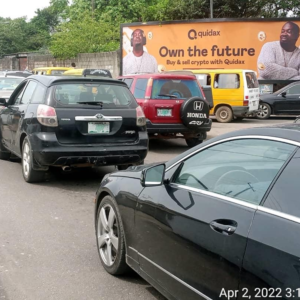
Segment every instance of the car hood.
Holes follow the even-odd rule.
[[[263,94],[265,95],[260,95],[260,100],[266,100],[273,99],[278,96],[275,94]]]

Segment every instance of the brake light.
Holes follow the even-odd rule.
[[[148,81],[145,94],[145,99],[150,99],[151,97],[152,88],[153,82],[153,78],[150,78]]]
[[[58,125],[57,117],[56,112],[54,108],[46,105],[39,105],[37,111],[37,118],[40,124],[51,127],[57,127]]]
[[[244,100],[243,102],[243,106],[249,106],[249,101],[248,100]]]
[[[143,110],[139,105],[136,109],[137,121],[137,126],[145,126],[146,124],[146,118],[144,114]]]

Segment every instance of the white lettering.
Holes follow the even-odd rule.
[[[190,118],[207,118],[207,115],[202,113],[187,113],[187,117]]]

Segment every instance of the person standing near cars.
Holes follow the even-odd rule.
[[[260,75],[260,79],[279,79],[283,80],[294,79],[300,79],[300,49],[296,45],[297,41],[299,37],[299,27],[296,23],[292,22],[288,22],[284,24],[281,30],[280,39],[279,41],[269,42],[265,44],[262,48],[257,62]]]
[[[131,74],[144,73],[154,73],[158,72],[158,67],[156,59],[148,53],[144,51],[144,45],[146,45],[146,38],[144,34],[144,31],[140,29],[137,29],[132,32],[131,39],[131,46],[133,47],[132,51],[124,57],[123,62],[123,75]]]

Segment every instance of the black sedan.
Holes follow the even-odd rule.
[[[260,105],[259,110],[257,114],[257,118],[262,119],[268,119],[271,114],[276,115],[296,115],[300,114],[300,82],[294,82],[279,90],[272,94],[260,95]]]
[[[127,170],[106,175],[102,181],[95,200],[95,226],[98,249],[101,262],[106,271],[114,275],[122,274],[131,267],[169,299],[248,299],[265,298],[300,299],[300,242],[299,238],[300,226],[300,183],[300,127],[297,123],[286,126],[269,127],[249,129],[235,132],[212,139],[180,155],[165,164],[131,167]]]
[[[129,166],[142,164],[148,152],[148,135],[146,129],[146,119],[142,109],[138,104],[125,83],[116,80],[104,78],[82,78],[46,76],[38,75],[28,77],[15,89],[8,102],[1,98],[1,104],[6,107],[0,111],[0,159],[9,159],[12,154],[22,158],[23,178],[28,182],[36,182],[44,179],[44,173],[51,167],[61,167],[65,170],[71,168],[108,165],[117,165],[119,169],[125,169]]]

